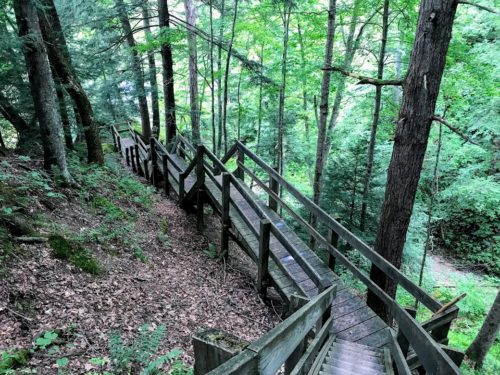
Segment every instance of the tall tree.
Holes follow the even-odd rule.
[[[320,111],[316,151],[316,159],[314,171],[313,188],[313,201],[318,205],[320,197],[322,176],[324,168],[324,146],[326,139],[327,123],[329,108],[329,100],[330,90],[331,72],[328,68],[332,62],[333,48],[335,29],[336,7],[336,0],[329,0],[327,28],[327,36],[325,46],[324,67],[321,85],[320,102]],[[310,221],[312,226],[316,227],[316,217],[311,213]],[[315,239],[311,235],[310,242],[311,249],[315,247]]]
[[[228,86],[230,67],[230,62],[235,32],[235,27],[237,19],[238,5],[238,0],[235,0],[234,6],[234,10],[232,22],[231,33],[227,54],[225,70],[224,81],[223,111],[223,117],[222,124],[223,122],[224,142],[224,151],[226,154],[228,148],[227,133],[227,115],[228,93]]]
[[[497,294],[494,302],[477,336],[465,353],[469,359],[475,362],[475,370],[481,370],[486,355],[494,343],[500,330],[500,289]]]
[[[63,87],[57,75],[53,71],[55,86],[56,84],[56,94],[59,106],[59,110],[61,117],[64,135],[65,144],[68,149],[73,149],[73,142],[71,130],[71,126],[68,113],[66,106],[65,96]]]
[[[147,54],[148,63],[149,67],[149,78],[151,94],[152,115],[152,136],[158,139],[160,132],[160,118],[159,99],[157,77],[156,63],[155,58],[155,51],[151,49],[148,49]],[[142,8],[144,28],[146,39],[148,41],[152,39],[151,26],[150,27],[149,1],[142,2]]]
[[[52,77],[49,63],[39,24],[36,6],[33,0],[15,0],[14,7],[19,34],[23,41],[23,50],[36,114],[39,124],[44,151],[44,168],[50,170],[53,165],[57,165],[65,182],[72,182],[72,178],[67,167],[66,157],[63,140],[63,133],[60,115],[58,109],[54,83]]]
[[[187,37],[189,56],[188,68],[189,72],[189,88],[190,108],[191,118],[192,138],[195,143],[199,143],[201,140],[200,127],[200,114],[198,102],[198,87],[197,64],[197,41],[196,34],[194,30],[196,25],[197,13],[197,8],[194,2],[196,0],[184,0],[184,3],[186,15],[186,21],[188,26]]]
[[[151,130],[147,100],[143,73],[140,58],[136,47],[136,43],[130,23],[125,5],[123,0],[116,0],[118,15],[131,55],[131,62],[134,79],[136,94],[138,98],[140,115],[141,116],[142,136],[146,140],[151,137]]]
[[[456,0],[422,0],[420,7],[415,40],[410,59],[408,73],[403,85],[403,99],[395,134],[393,152],[388,170],[385,196],[375,243],[375,250],[399,269],[401,265],[402,255],[426,149],[430,130],[445,64],[446,56],[452,33],[453,23],[458,3]],[[393,298],[396,292],[396,283],[373,264],[370,274],[371,279]],[[367,299],[368,305],[388,323],[392,320],[389,309],[375,294],[369,291]]]
[[[219,42],[217,52],[217,103],[218,111],[217,126],[218,130],[217,145],[217,149],[220,154],[222,148],[223,130],[223,124],[222,115],[223,111],[222,90],[223,92],[222,83],[222,74],[223,70],[222,65],[222,44]],[[224,36],[224,30],[225,8],[225,0],[221,0],[220,8],[219,29],[219,40],[222,41]]]
[[[364,180],[360,221],[359,227],[361,231],[365,230],[368,205],[368,200],[370,189],[370,185],[372,178],[373,165],[377,131],[380,116],[382,93],[383,86],[377,85],[376,87],[373,116],[366,166],[366,172]],[[385,54],[389,24],[389,0],[384,0],[382,20],[382,33],[381,44],[378,59],[377,79],[383,79],[383,75],[385,62]]]
[[[170,40],[170,27],[168,3],[167,0],[159,0],[159,23],[162,33],[164,39],[161,46],[162,66],[163,87],[164,97],[165,126],[166,128],[166,144],[170,143],[176,135],[176,123],[175,100],[173,65],[172,50]]]
[[[53,70],[64,86],[69,95],[71,96],[77,109],[75,113],[77,120],[81,121],[86,141],[88,162],[102,164],[104,159],[101,141],[99,134],[99,128],[96,121],[91,104],[74,71],[69,54],[59,18],[53,0],[40,0],[43,8],[38,9],[38,16],[49,59]]]
[[[210,36],[209,50],[210,66],[211,98],[211,118],[212,140],[212,148],[213,152],[217,154],[216,130],[215,125],[215,83],[214,60],[214,34],[213,11],[213,6],[214,8],[213,0],[210,0],[209,9]]]

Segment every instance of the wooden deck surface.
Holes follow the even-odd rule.
[[[373,347],[383,347],[389,344],[390,338],[390,329],[366,304],[364,300],[348,289],[338,276],[330,270],[327,266],[286,224],[278,215],[268,207],[266,203],[258,199],[248,188],[249,192],[272,221],[296,248],[307,262],[316,269],[317,273],[331,281],[337,288],[337,295],[332,304],[332,315],[334,319],[332,328],[332,332],[337,338]],[[289,300],[292,294],[299,294],[311,298],[317,295],[317,288],[302,268],[271,233],[270,250],[279,260],[279,265],[270,258],[269,271],[272,282],[276,289],[285,300]],[[260,224],[259,216],[246,200],[232,185],[231,188],[230,218],[232,227],[232,231],[243,248],[252,259],[257,260],[259,246],[258,235]],[[220,211],[222,194],[221,190],[221,175],[213,179],[206,175],[205,184],[206,192],[213,207]],[[169,154],[176,165],[168,164],[169,174],[169,181],[174,191],[178,194],[178,186],[179,175],[187,166],[186,162],[176,154]],[[185,191],[189,192],[196,182],[196,178],[193,171],[185,180]],[[130,138],[122,138],[121,143],[123,156],[126,148],[134,144]],[[163,176],[164,172],[160,162],[159,167]]]

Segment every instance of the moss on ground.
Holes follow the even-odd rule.
[[[71,263],[85,272],[96,275],[104,272],[104,268],[100,262],[87,250],[83,248],[80,244],[74,241],[70,241],[59,235],[50,235],[48,241],[53,253],[56,258],[70,261]]]

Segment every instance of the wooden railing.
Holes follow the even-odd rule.
[[[279,325],[270,331],[239,354],[209,373],[211,375],[230,375],[253,374],[274,375],[285,363],[286,372],[296,375],[307,373],[321,347],[329,340],[332,321],[330,313],[331,306],[336,293],[336,287],[332,286],[325,290]],[[315,337],[306,349],[307,338],[313,329],[317,329]]]
[[[329,265],[334,269],[335,263],[331,259],[339,262],[380,299],[389,309],[398,324],[397,348],[406,356],[411,346],[424,367],[429,373],[446,374],[460,374],[459,369],[441,347],[440,342],[446,342],[449,328],[459,309],[453,307],[435,316],[421,325],[416,321],[414,317],[387,294],[341,252],[337,248],[337,241],[341,238],[395,281],[434,313],[443,305],[416,285],[396,268],[300,192],[273,169],[239,141],[219,160],[209,149],[202,145],[195,147],[180,134],[169,151],[154,138],[147,147],[138,134],[130,128],[134,143],[134,154],[138,167],[144,162],[144,172],[147,177],[148,160],[152,162],[152,182],[156,181],[156,176],[160,173],[164,175],[164,191],[169,192],[169,179],[178,184],[179,200],[182,205],[187,193],[196,194],[198,221],[198,227],[202,228],[203,214],[203,204],[206,175],[222,192],[221,208],[222,227],[221,244],[222,252],[227,255],[230,223],[230,209],[236,210],[249,228],[259,240],[257,289],[263,290],[263,283],[268,276],[268,266],[270,257],[282,271],[293,280],[288,270],[269,250],[270,235],[273,235],[285,248],[313,282],[321,293],[329,285],[304,258],[300,256],[287,238],[272,220],[244,183],[246,173],[269,195],[269,207],[277,212],[278,205],[286,210],[330,255]],[[313,213],[329,232],[328,236],[324,236],[291,208],[281,197],[279,193],[280,188],[285,190],[305,207],[307,211]],[[260,227],[257,231],[242,212],[238,204],[231,201],[230,188],[236,189],[260,218]],[[245,163],[246,156],[269,176],[269,185],[265,184]],[[196,173],[196,182],[191,192],[184,192],[184,180],[192,173]],[[186,168],[181,168],[171,157],[171,153],[177,153],[189,162]],[[235,155],[237,159],[237,169],[232,174],[224,164]],[[116,146],[120,144],[120,133],[113,128],[113,137]],[[306,296],[305,291],[296,283],[296,289]],[[170,162],[178,173],[172,173],[169,169]],[[222,172],[222,184],[216,177]]]

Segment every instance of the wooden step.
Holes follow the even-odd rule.
[[[362,356],[363,360],[375,363],[382,365],[384,364],[385,359],[383,355],[373,355],[369,353],[364,353],[360,354],[359,352],[348,350],[344,350],[340,349],[342,350],[332,350],[328,353],[327,358],[343,358],[346,356],[354,357],[363,355]]]
[[[383,372],[369,368],[354,365],[350,366],[343,366],[342,364],[328,365],[324,364],[321,369],[319,373],[321,375],[374,375],[385,374],[385,371]]]
[[[356,350],[362,350],[370,352],[378,353],[383,354],[383,349],[369,346],[357,343],[344,340],[338,338],[337,337],[336,342],[337,345],[347,347]]]
[[[360,367],[376,371],[385,372],[385,364],[380,364],[370,360],[370,359],[363,356],[344,355],[340,357],[327,357],[325,360],[324,365],[333,366],[344,368],[347,368],[352,366],[356,367]]]

